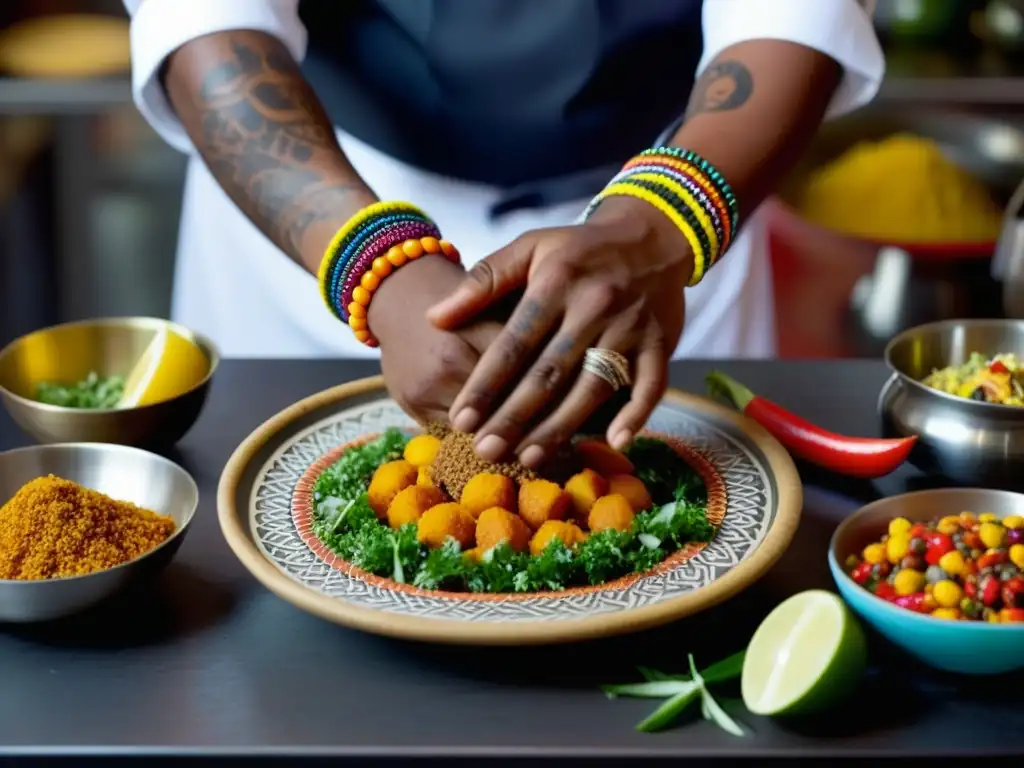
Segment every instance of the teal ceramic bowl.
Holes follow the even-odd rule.
[[[906,610],[875,596],[854,582],[844,571],[842,565],[851,554],[856,554],[883,535],[891,518],[902,516],[913,522],[923,522],[965,511],[993,513],[1000,517],[1024,514],[1024,494],[988,489],[936,489],[909,493],[882,499],[865,506],[845,519],[834,533],[829,549],[829,565],[840,594],[852,609],[883,636],[927,664],[942,670],[973,675],[1000,674],[1024,668],[1024,623],[1006,624],[944,620]]]

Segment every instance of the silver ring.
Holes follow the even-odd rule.
[[[625,356],[614,350],[599,348],[588,348],[585,353],[582,369],[607,382],[615,392],[631,383],[628,360]]]

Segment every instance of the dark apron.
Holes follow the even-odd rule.
[[[309,32],[309,53],[303,69],[336,126],[397,160],[449,177],[501,187],[508,193],[494,215],[525,207],[542,207],[594,195],[630,156],[651,145],[684,112],[702,50],[701,0],[302,0],[299,13]]]

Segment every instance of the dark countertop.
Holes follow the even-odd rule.
[[[873,669],[856,699],[822,719],[786,724],[740,714],[754,734],[738,740],[700,721],[651,737],[631,729],[655,704],[641,701],[608,701],[595,689],[598,684],[635,679],[635,665],[683,670],[687,651],[706,664],[742,647],[771,605],[799,589],[830,585],[825,559],[826,543],[836,520],[871,498],[930,483],[909,469],[876,484],[844,481],[801,467],[807,485],[804,519],[795,543],[771,574],[743,595],[697,618],[641,635],[571,647],[536,649],[452,649],[387,640],[347,630],[301,612],[264,589],[235,560],[221,537],[216,519],[215,488],[221,469],[235,446],[260,422],[298,399],[347,379],[375,373],[376,365],[318,361],[226,361],[217,375],[206,412],[172,457],[194,474],[202,493],[199,513],[177,558],[152,591],[131,596],[82,617],[49,626],[0,627],[0,755],[184,755],[301,757],[522,756],[573,757],[860,756],[948,754],[955,752],[1024,754],[1024,687],[1020,676],[998,680],[961,679],[927,670],[878,642],[872,649]],[[886,376],[882,364],[871,361],[725,363],[720,366],[765,395],[832,429],[864,434],[875,430],[874,399]],[[672,383],[697,392],[710,363],[677,363]],[[27,442],[4,415],[0,415],[0,450]]]

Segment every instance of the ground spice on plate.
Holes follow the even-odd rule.
[[[431,476],[434,482],[453,499],[460,499],[465,484],[475,475],[482,473],[492,473],[504,475],[514,480],[517,486],[524,482],[542,477],[562,483],[578,469],[578,462],[572,451],[567,445],[538,471],[531,470],[516,461],[494,463],[483,460],[476,453],[474,447],[475,435],[458,432],[438,423],[431,423],[426,426],[426,432],[440,439],[441,443],[431,468]]]
[[[175,531],[175,523],[171,518],[110,497],[67,480],[50,475],[28,482],[0,510],[0,580],[38,580],[82,575],[114,567],[132,560],[157,547]]]

